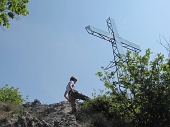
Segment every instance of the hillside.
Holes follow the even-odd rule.
[[[72,114],[68,113],[71,111],[71,107],[68,102],[64,101],[57,103],[46,105],[48,104],[41,104],[41,102],[39,100],[35,99],[34,102],[27,102],[27,103],[22,105],[19,107],[15,107],[14,105],[6,104],[1,102],[0,105],[0,126],[3,127],[83,127],[76,121],[76,117]]]

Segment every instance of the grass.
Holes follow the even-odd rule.
[[[8,102],[1,102],[0,100],[0,121],[4,121],[4,122],[8,120],[12,117],[13,114],[19,114],[20,112],[21,110],[22,112],[23,108],[21,106],[14,103]]]

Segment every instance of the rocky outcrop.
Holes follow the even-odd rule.
[[[18,114],[13,114],[10,118],[6,119],[8,120],[0,121],[0,126],[3,127],[80,127],[82,126],[78,124],[76,120],[75,115],[70,113],[71,111],[71,107],[69,103],[65,101],[63,101],[59,103],[49,104],[50,105],[45,104],[41,104],[41,102],[37,99],[35,99],[34,102],[27,102],[27,103],[22,105],[22,109],[21,110]]]

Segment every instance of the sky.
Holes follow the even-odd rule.
[[[27,5],[30,14],[26,17],[20,16],[20,20],[10,20],[11,27],[8,29],[0,29],[0,87],[2,87],[6,84],[19,88],[19,92],[23,95],[23,99],[28,95],[29,97],[27,101],[34,101],[34,99],[39,99],[41,103],[46,104],[58,103],[58,102],[67,100],[63,96],[68,82],[71,76],[75,76],[79,79],[75,86],[76,90],[91,97],[94,90],[105,89],[103,84],[95,74],[100,71],[102,71],[101,66],[106,67],[113,59],[111,43],[89,34],[85,29],[86,26],[91,25],[104,31],[108,32],[106,21],[109,17],[114,19],[118,30],[119,36],[127,40],[131,41],[140,45],[142,51],[141,51],[140,55],[144,54],[146,49],[150,48],[153,53],[153,59],[157,53],[163,53],[167,58],[167,52],[165,48],[158,43],[159,39],[159,34],[163,35],[168,41],[170,36],[170,25],[169,27],[170,19],[170,7],[169,9],[170,1],[168,0],[121,0],[104,0],[100,1],[96,0],[86,0],[82,1],[78,0],[52,0],[48,1],[42,0],[31,0]],[[162,39],[162,43],[166,46],[166,42]]]

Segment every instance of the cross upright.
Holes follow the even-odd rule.
[[[126,40],[120,37],[117,30],[116,25],[114,21],[114,20],[109,17],[106,21],[107,23],[109,33],[106,32],[94,27],[90,26],[90,25],[84,28],[86,29],[88,33],[103,39],[107,41],[111,42],[113,51],[114,60],[109,62],[111,63],[104,69],[106,70],[112,68],[114,68],[115,71],[112,71],[115,73],[119,68],[118,69],[117,64],[119,61],[121,56],[125,57],[125,54],[123,48],[126,48],[127,50],[131,50],[131,51],[139,53],[141,50],[140,51],[140,47],[139,45],[132,42]]]

